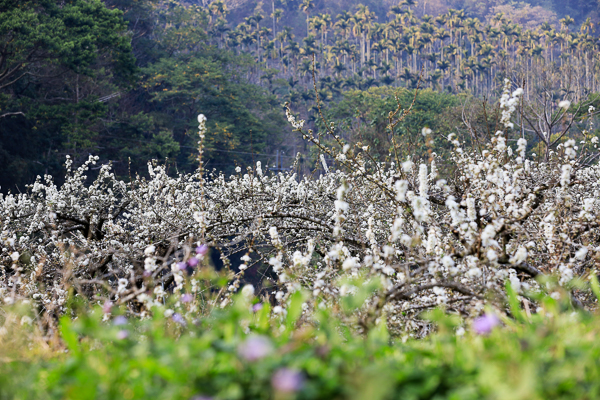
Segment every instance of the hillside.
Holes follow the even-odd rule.
[[[546,22],[557,25],[559,19],[569,16],[573,18],[577,28],[588,18],[595,22],[600,22],[600,4],[594,0],[527,0],[521,1],[499,0],[423,0],[418,1],[384,0],[379,1],[369,0],[313,0],[313,11],[317,13],[328,13],[334,16],[345,10],[352,11],[360,4],[366,5],[377,15],[379,22],[387,20],[386,14],[391,6],[405,4],[414,4],[414,11],[416,16],[430,15],[435,16],[446,13],[450,9],[464,10],[468,16],[484,20],[489,20],[500,11],[514,21],[526,26],[534,27]],[[240,22],[243,18],[259,8],[264,12],[270,14],[274,8],[281,8],[287,11],[293,11],[294,16],[282,19],[285,25],[295,26],[294,19],[301,19],[302,13],[298,10],[302,0],[266,0],[262,1],[250,0],[226,0],[227,7],[232,11],[233,21]]]
[[[316,110],[316,94],[332,119],[342,118],[349,141],[362,137],[386,159],[389,136],[381,117],[368,111],[370,107],[385,113],[391,110],[385,98],[397,93],[409,107],[412,93],[417,87],[423,92],[410,119],[395,133],[408,143],[421,143],[407,151],[411,156],[446,152],[439,142],[432,150],[417,139],[423,126],[438,127],[430,116],[443,113],[448,117],[438,129],[471,135],[464,123],[461,104],[499,97],[505,78],[524,88],[527,101],[546,91],[554,104],[565,96],[577,103],[600,91],[600,64],[596,25],[598,4],[587,1],[476,2],[467,0],[385,1],[301,0],[184,2],[144,0],[70,0],[61,8],[40,0],[29,0],[19,5],[7,0],[0,0],[0,39],[12,44],[2,49],[0,75],[0,190],[22,190],[39,175],[52,174],[60,181],[67,154],[78,164],[92,154],[99,156],[101,165],[111,164],[118,176],[145,175],[149,158],[168,162],[171,172],[193,171],[197,165],[194,118],[200,111],[208,117],[208,134],[204,158],[207,168],[232,173],[237,167],[261,162],[276,170],[294,167],[302,175],[321,168],[317,153],[296,134],[290,134],[281,105],[285,102],[318,133],[325,128]],[[486,130],[481,113],[486,111],[477,106],[473,118]],[[539,138],[530,131],[532,143],[540,147]],[[316,93],[313,80],[313,55],[316,75]],[[30,30],[32,20],[40,29]],[[300,152],[298,164],[293,161]]]

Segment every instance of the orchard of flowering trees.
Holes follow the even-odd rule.
[[[436,155],[429,161],[398,158],[392,145],[390,163],[374,162],[367,146],[344,142],[334,124],[328,122],[328,139],[303,128],[304,123],[287,110],[291,127],[338,164],[334,169],[325,163],[323,175],[299,177],[290,172],[270,173],[259,163],[226,176],[199,169],[192,174],[168,175],[166,168],[153,161],[148,164],[149,179],[133,177],[127,182],[115,178],[109,166],[102,166],[93,182],[86,184],[95,156],[77,168],[67,159],[67,180],[59,188],[50,176],[41,177],[25,192],[0,197],[0,299],[5,305],[26,300],[37,308],[40,325],[52,328],[54,319],[66,312],[69,296],[81,297],[103,306],[108,318],[112,305],[125,305],[129,314],[144,317],[158,309],[168,315],[175,313],[193,318],[212,309],[227,307],[235,292],[258,296],[262,302],[271,302],[273,319],[285,317],[292,296],[303,294],[302,319],[310,324],[314,311],[325,307],[338,315],[362,333],[384,318],[393,333],[427,334],[430,325],[419,318],[420,312],[440,306],[468,318],[480,315],[486,304],[503,313],[507,289],[516,292],[528,313],[535,313],[536,306],[528,294],[542,291],[556,297],[567,295],[574,307],[594,307],[584,282],[595,275],[600,253],[598,140],[585,130],[581,142],[567,138],[535,160],[527,152],[527,141],[513,129],[516,110],[524,91],[506,82],[499,104],[500,121],[488,142],[468,147],[449,132],[446,139],[452,144],[451,168],[441,172]],[[201,167],[207,119],[199,115],[199,159]],[[390,130],[411,111],[399,108],[388,116]],[[210,266],[209,251],[220,253],[224,266],[218,273]],[[254,270],[264,277],[258,286],[245,286],[245,276]],[[561,103],[554,113],[565,114],[570,104]],[[232,267],[232,256],[241,257],[242,265]],[[174,296],[178,301],[167,306],[165,300]],[[425,139],[433,133],[423,128]]]

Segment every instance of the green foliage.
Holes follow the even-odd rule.
[[[458,116],[454,109],[465,100],[462,95],[454,95],[446,93],[439,93],[428,89],[417,92],[403,88],[382,87],[365,90],[351,90],[343,93],[343,98],[339,103],[330,105],[327,114],[327,120],[340,122],[338,130],[349,136],[345,139],[351,142],[359,142],[370,147],[379,160],[385,160],[392,146],[389,115],[397,109],[399,103],[403,110],[408,110],[414,100],[414,105],[410,113],[404,117],[400,111],[392,121],[402,120],[394,127],[394,136],[397,143],[402,145],[403,153],[399,155],[403,160],[407,156],[427,157],[434,151],[441,155],[450,150],[446,138],[448,133],[454,131],[456,126],[460,124]],[[422,135],[422,128],[432,129],[432,134],[426,137]]]
[[[129,41],[123,34],[125,27],[119,10],[108,10],[100,0],[70,0],[62,3],[46,0],[4,1],[0,1],[0,36],[6,45],[1,49],[3,61],[0,84],[5,84],[25,77],[34,72],[28,68],[41,61],[62,66],[76,73],[87,75],[94,75],[92,65],[97,61],[100,50],[111,50],[106,55],[110,61],[116,61],[122,64],[119,68],[123,71],[131,71],[134,62]]]
[[[463,337],[456,333],[465,322],[440,310],[429,313],[427,317],[438,326],[438,332],[426,339],[391,342],[382,323],[364,337],[351,333],[324,309],[311,324],[301,323],[299,312],[291,312],[284,318],[286,329],[279,329],[279,319],[271,320],[269,304],[254,313],[251,309],[252,301],[239,296],[233,305],[198,319],[190,315],[186,322],[162,316],[158,311],[152,319],[127,321],[123,324],[102,321],[102,311],[96,308],[74,321],[66,317],[61,320],[60,332],[66,351],[40,355],[40,346],[34,341],[7,352],[8,335],[28,337],[35,329],[26,323],[21,325],[10,311],[1,319],[3,332],[0,341],[3,357],[0,361],[0,399],[75,399],[189,399],[195,396],[205,396],[216,399],[486,399],[570,399],[597,398],[600,394],[600,346],[596,339],[600,331],[600,316],[585,311],[573,312],[568,303],[549,297],[539,297],[537,313],[522,312],[517,302],[510,307],[512,315],[518,308],[520,317],[515,320],[503,317],[501,325],[485,336],[467,332]],[[274,375],[283,368],[298,371],[304,379],[298,392],[285,393],[277,390]],[[242,350],[258,336],[271,345],[259,357],[248,359]],[[293,296],[291,309],[301,308],[302,294],[298,292]]]
[[[252,57],[211,45],[209,40],[218,21],[205,8],[172,2],[115,0],[69,0],[61,4],[48,0],[0,1],[0,36],[7,45],[0,50],[0,183],[3,190],[24,190],[23,184],[32,183],[37,175],[51,174],[61,181],[64,158],[68,153],[78,163],[91,154],[99,155],[101,164],[112,163],[116,173],[122,177],[146,171],[146,164],[150,159],[168,160],[181,172],[189,172],[196,167],[197,141],[196,115],[203,112],[210,120],[204,159],[208,167],[232,172],[235,163],[244,165],[253,162],[252,153],[271,153],[272,147],[280,145],[285,124],[280,101],[269,91],[250,83],[247,78],[255,65]]]
[[[183,145],[187,145],[190,149],[179,156],[178,165],[185,170],[190,170],[190,157],[185,156],[194,153],[197,138],[196,115],[201,111],[208,119],[208,128],[205,153],[208,160],[208,168],[216,164],[217,169],[232,171],[235,164],[249,164],[252,158],[245,153],[256,152],[261,153],[267,151],[268,139],[276,142],[285,123],[281,109],[275,97],[264,90],[248,83],[239,77],[250,64],[249,60],[243,57],[236,56],[229,52],[209,47],[199,52],[163,58],[144,69],[144,86],[150,95],[155,108],[153,114],[162,119],[164,124],[173,130],[175,138]],[[221,162],[225,157],[228,161],[226,165]]]
[[[7,44],[0,49],[0,92],[0,156],[5,162],[0,163],[0,184],[4,188],[30,180],[38,174],[55,173],[66,152],[87,154],[95,148],[101,119],[107,116],[107,108],[100,98],[108,93],[124,89],[133,82],[136,72],[135,61],[121,11],[108,9],[100,0],[69,0],[61,3],[46,0],[0,1],[0,40]]]

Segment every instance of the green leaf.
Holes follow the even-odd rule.
[[[600,302],[600,284],[599,284],[597,276],[593,272],[590,277],[590,285],[594,294],[598,300],[599,304]]]
[[[297,321],[301,315],[303,310],[302,307],[306,296],[300,289],[292,294],[289,304],[287,308],[286,325],[287,329],[290,330],[294,328]]]
[[[74,356],[79,357],[81,354],[78,335],[74,329],[72,320],[68,315],[64,315],[60,320],[60,327],[61,337],[71,352]]]
[[[517,295],[512,286],[509,280],[507,280],[505,285],[510,309],[511,313],[517,321],[523,322],[528,321],[524,313],[521,309],[520,302],[517,297]]]

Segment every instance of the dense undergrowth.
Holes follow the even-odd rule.
[[[247,292],[237,296],[232,306],[196,320],[186,319],[177,314],[166,317],[157,312],[153,318],[140,321],[124,318],[116,309],[111,321],[102,321],[103,311],[98,307],[74,321],[66,317],[61,320],[60,335],[50,340],[41,338],[37,328],[31,325],[22,305],[0,316],[0,399],[374,399],[591,399],[600,397],[600,345],[596,339],[600,331],[600,319],[597,314],[573,310],[568,302],[545,296],[536,299],[540,307],[534,312],[520,310],[516,295],[509,296],[509,317],[499,317],[489,308],[485,317],[468,324],[459,317],[436,310],[424,316],[436,324],[438,332],[423,340],[390,338],[383,322],[365,336],[356,335],[326,310],[321,310],[314,325],[300,324],[298,319],[303,299],[300,293],[293,299],[289,314],[277,324],[270,319],[270,304],[257,305],[257,299]],[[74,310],[86,306],[72,299],[68,305]]]

